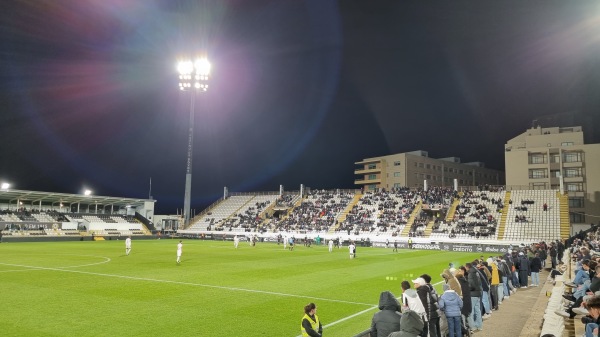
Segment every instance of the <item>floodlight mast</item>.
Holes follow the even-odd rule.
[[[190,91],[190,106],[189,129],[187,155],[186,178],[185,187],[183,216],[185,227],[189,226],[190,222],[190,209],[193,153],[194,118],[195,112],[196,92],[206,92],[208,89],[208,83],[211,67],[211,65],[206,58],[199,58],[193,61],[191,59],[180,61],[177,66],[179,74],[179,89],[182,91]]]

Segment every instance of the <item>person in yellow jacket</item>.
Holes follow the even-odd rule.
[[[306,336],[315,337],[322,337],[322,326],[316,313],[317,308],[314,303],[310,303],[303,308],[305,313],[302,319],[301,326],[301,332],[303,337],[308,337]]]
[[[492,298],[492,307],[495,311],[499,309],[499,304],[502,302],[504,290],[502,286],[500,286],[500,277],[497,264],[493,258],[489,258],[487,261],[488,265],[492,268],[491,275],[490,290],[490,294]]]

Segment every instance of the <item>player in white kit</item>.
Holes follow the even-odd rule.
[[[125,241],[126,251],[126,255],[129,255],[131,250],[131,237],[127,237]]]
[[[333,250],[333,246],[334,244],[332,239],[329,239],[328,244],[329,253],[330,252],[334,251]]]
[[[181,260],[182,250],[183,245],[181,240],[180,240],[177,246],[177,264],[180,264]]]
[[[239,243],[239,239],[237,235],[235,235],[234,238],[234,246],[237,250]]]

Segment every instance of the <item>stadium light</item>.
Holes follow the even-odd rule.
[[[0,189],[3,190],[8,190],[10,186],[10,184],[5,182],[4,182],[0,185]]]
[[[208,89],[208,82],[212,66],[206,57],[193,60],[189,59],[178,62],[177,67],[179,74],[179,87],[180,91],[190,91],[190,106],[189,129],[187,153],[187,159],[186,176],[184,200],[184,212],[183,210],[184,224],[187,226],[190,222],[190,211],[191,189],[192,172],[193,150],[194,118],[195,108],[196,92],[206,92]]]
[[[90,196],[92,193],[92,191],[91,190],[87,190],[87,188],[84,192],[85,197],[86,196]]]

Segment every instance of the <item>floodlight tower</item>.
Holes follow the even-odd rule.
[[[179,89],[182,91],[190,91],[190,106],[189,129],[187,155],[186,180],[185,183],[184,208],[183,213],[185,227],[190,224],[190,208],[191,190],[192,170],[193,148],[194,123],[195,105],[196,94],[208,91],[208,83],[211,67],[211,65],[206,58],[199,58],[195,60],[184,60],[179,62],[177,67],[179,74]]]

